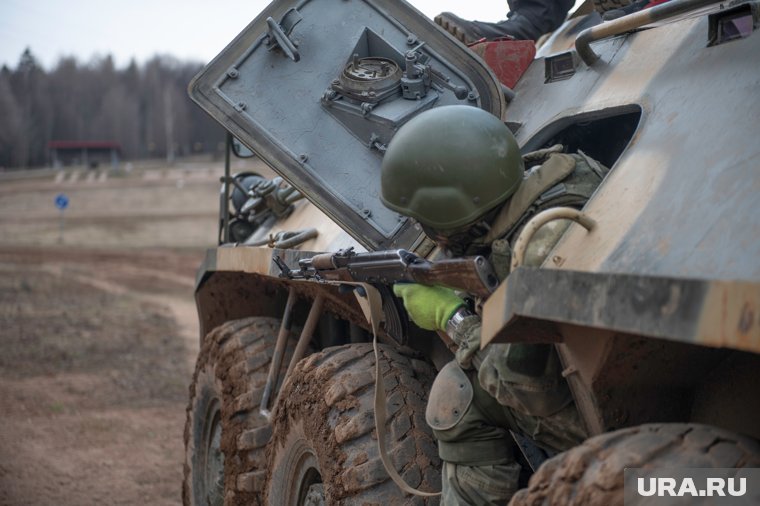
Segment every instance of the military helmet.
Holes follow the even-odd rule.
[[[519,148],[511,132],[498,118],[474,106],[454,105],[438,107],[420,114],[401,127],[389,144],[382,163],[381,188],[381,200],[388,207],[404,215],[413,217],[424,226],[437,230],[452,230],[475,222],[488,211],[509,198],[517,189],[522,179],[524,168]]]

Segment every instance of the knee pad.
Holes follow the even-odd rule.
[[[473,401],[473,388],[469,378],[456,362],[452,361],[442,368],[435,379],[429,396],[426,411],[426,421],[432,429],[440,431],[448,430],[456,426],[462,419]]]

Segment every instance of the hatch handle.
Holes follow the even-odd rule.
[[[293,8],[285,13],[280,23],[277,23],[271,16],[267,18],[268,32],[267,31],[268,41],[267,46],[269,50],[279,47],[291,59],[295,62],[300,61],[300,55],[295,43],[289,37],[294,27],[303,19],[297,9]]]
[[[712,4],[719,3],[723,0],[671,0],[671,1],[618,18],[583,30],[577,37],[575,41],[576,52],[589,67],[597,63],[600,57],[590,48],[590,43],[596,41],[608,38],[638,29],[645,25],[660,21],[702,8]]]
[[[566,219],[571,220],[581,225],[589,232],[593,230],[596,226],[596,221],[584,213],[575,209],[567,207],[556,207],[542,211],[531,218],[525,225],[515,241],[510,269],[511,273],[523,263],[527,248],[533,236],[542,226],[551,221],[559,219]]]

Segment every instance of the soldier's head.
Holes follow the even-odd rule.
[[[442,246],[452,250],[452,245],[470,242],[483,234],[497,209],[515,193],[522,180],[524,168],[518,145],[511,132],[498,118],[483,110],[472,106],[457,105],[440,107],[421,113],[399,129],[389,144],[382,163],[381,188],[381,200],[389,208],[417,220],[428,235]]]

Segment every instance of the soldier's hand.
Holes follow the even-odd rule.
[[[452,289],[439,286],[429,286],[412,283],[399,283],[394,285],[393,290],[395,295],[401,298],[410,318],[420,327],[427,330],[445,330],[447,322],[458,309],[466,304]]]

